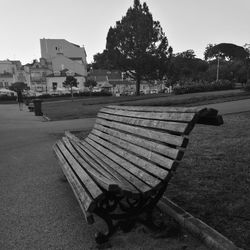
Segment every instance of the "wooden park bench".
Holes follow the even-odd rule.
[[[70,184],[88,223],[94,223],[93,213],[102,218],[107,224],[109,230],[106,234],[100,233],[96,234],[96,241],[100,243],[106,241],[114,232],[116,228],[124,222],[128,223],[134,221],[143,215],[146,221],[150,222],[153,209],[164,193],[173,173],[183,156],[188,143],[188,136],[196,123],[202,124],[217,125],[223,124],[223,120],[216,110],[210,109],[171,107],[125,106],[109,106],[101,109],[97,116],[96,123],[90,133],[83,141],[66,131],[65,136],[54,145],[54,150],[58,158],[65,176]]]

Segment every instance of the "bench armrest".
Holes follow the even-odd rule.
[[[218,115],[218,111],[216,109],[210,108],[211,109],[204,108],[206,109],[202,109],[198,114],[197,123],[200,124],[210,125],[219,126],[223,124],[224,123],[223,119],[221,115]]]

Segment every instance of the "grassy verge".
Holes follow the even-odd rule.
[[[169,186],[166,195],[175,202],[189,212],[217,230],[230,239],[237,245],[247,250],[250,245],[250,198],[249,194],[250,182],[250,171],[249,167],[250,157],[249,153],[250,143],[250,112],[233,115],[228,115],[224,116],[225,124],[219,127],[203,126],[197,124],[190,138],[190,143],[184,158]]]
[[[235,90],[231,91],[226,91],[212,92],[189,94],[174,96],[176,95],[156,95],[146,96],[112,97],[98,97],[94,98],[78,99],[72,102],[71,101],[51,102],[43,102],[43,113],[47,116],[52,120],[56,120],[75,119],[82,118],[95,117],[100,108],[106,105],[113,104],[129,105],[166,106],[187,106],[208,104],[218,102],[222,102],[250,98],[250,93],[239,90]]]

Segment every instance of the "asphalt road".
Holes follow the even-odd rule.
[[[19,111],[17,105],[0,105],[0,226],[0,249],[6,250],[25,249],[96,249],[93,237],[96,230],[101,224],[98,220],[94,227],[86,224],[79,206],[72,192],[68,183],[63,181],[63,176],[57,161],[52,151],[52,146],[62,135],[65,130],[77,131],[88,130],[93,126],[95,119],[84,119],[65,121],[45,122],[42,117],[37,117],[26,110]],[[172,240],[163,238],[156,240],[142,230],[138,230],[125,235],[118,233],[113,237],[111,243],[115,249],[180,249],[184,246],[188,246],[188,249],[205,249],[200,243],[188,237],[184,239]],[[223,114],[235,112],[250,111],[250,99],[206,106],[217,108]]]

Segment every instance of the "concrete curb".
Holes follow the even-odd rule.
[[[171,201],[167,198],[163,196],[157,205],[164,212],[175,219],[179,224],[193,235],[202,241],[209,249],[220,250],[243,250],[242,248],[238,248],[234,243],[218,232],[200,220],[194,217],[176,204]]]

